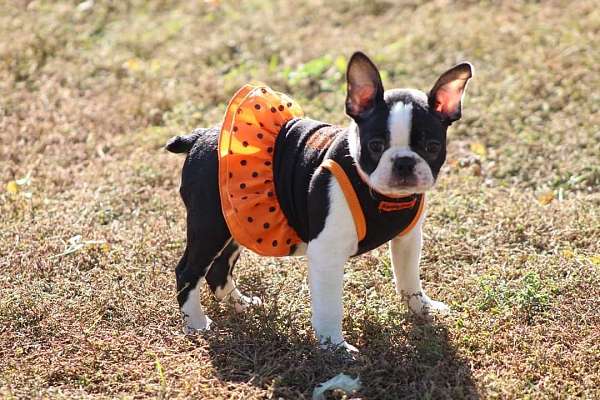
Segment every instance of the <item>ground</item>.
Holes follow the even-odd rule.
[[[258,1],[37,1],[0,1],[0,396],[7,398],[165,398],[308,399],[315,385],[341,372],[360,377],[364,387],[354,396],[364,399],[432,398],[600,398],[600,91],[600,12],[595,1],[500,2],[450,1]],[[317,349],[311,332],[305,260],[259,258],[245,252],[236,272],[242,290],[262,297],[265,305],[240,316],[205,292],[203,302],[215,323],[214,331],[196,336],[184,336],[175,298],[174,268],[184,248],[184,209],[177,194],[183,157],[167,153],[162,147],[170,136],[219,122],[227,100],[245,81],[260,80],[295,97],[311,117],[343,124],[344,70],[349,55],[358,48],[372,56],[384,72],[384,86],[429,89],[439,74],[460,60],[471,60],[476,70],[465,100],[463,118],[450,129],[448,160],[429,202],[422,276],[429,295],[450,305],[454,313],[425,322],[411,317],[394,292],[386,246],[351,261],[347,267],[344,328],[347,338],[362,351],[354,363]]]

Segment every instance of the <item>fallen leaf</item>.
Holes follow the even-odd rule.
[[[574,253],[571,249],[566,249],[562,251],[563,258],[570,259],[574,258],[575,254]]]
[[[538,195],[537,198],[538,202],[543,205],[546,205],[552,202],[555,198],[554,192],[552,191],[547,191]]]
[[[486,155],[487,153],[487,151],[485,145],[479,142],[475,142],[470,144],[470,150],[477,155],[482,157]]]
[[[17,185],[21,186],[28,185],[31,183],[31,172],[28,172],[26,176],[20,179],[18,179],[15,181]]]
[[[13,194],[17,194],[19,191],[19,187],[15,180],[11,181],[9,181],[6,186],[6,189],[8,193]]]
[[[312,400],[325,400],[325,392],[329,390],[334,390],[338,389],[343,391],[347,394],[351,394],[361,388],[361,383],[359,378],[353,378],[345,374],[341,373],[327,381],[317,385],[313,391]]]
[[[136,58],[134,58],[127,60],[123,65],[123,67],[131,71],[139,71],[141,68],[141,64],[140,60]]]

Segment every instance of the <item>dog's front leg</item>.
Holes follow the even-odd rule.
[[[342,333],[343,304],[342,300],[344,267],[347,257],[336,254],[331,254],[331,247],[328,252],[325,244],[310,244],[307,252],[309,267],[309,282],[311,295],[312,315],[311,321],[317,337],[322,344],[341,345],[351,350],[356,350],[344,341]]]
[[[312,325],[316,335],[322,345],[330,345],[341,346],[350,351],[358,351],[355,347],[346,343],[342,334],[343,305],[342,301],[344,266],[349,257],[357,251],[357,235],[351,213],[340,186],[334,178],[329,185],[329,211],[322,229],[316,237],[308,243],[307,251],[312,311]],[[323,207],[322,203],[317,202],[314,207]]]
[[[449,307],[441,302],[431,300],[425,293],[422,288],[420,277],[420,270],[419,266],[420,262],[422,246],[422,219],[409,233],[403,236],[398,236],[390,241],[390,252],[393,269],[396,290],[412,312],[419,315],[427,315],[430,311],[449,312]]]

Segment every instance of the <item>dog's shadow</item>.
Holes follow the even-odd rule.
[[[362,399],[447,398],[452,399],[479,398],[467,360],[459,356],[450,340],[447,328],[440,322],[420,320],[400,312],[383,325],[377,315],[366,313],[356,318],[345,318],[344,325],[348,341],[358,346],[360,351],[353,362],[340,353],[320,350],[316,344],[311,329],[296,322],[298,315],[274,301],[240,316],[222,307],[210,306],[215,317],[215,328],[203,335],[208,342],[213,363],[219,378],[225,381],[250,384],[273,391],[273,397],[310,399],[315,386],[342,372],[353,377],[359,375],[363,385],[357,395]]]

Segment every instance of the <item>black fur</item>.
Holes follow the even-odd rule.
[[[224,285],[233,266],[229,266],[227,262],[217,256],[221,250],[225,253],[235,251],[230,247],[223,249],[231,237],[222,212],[218,184],[218,172],[217,147],[219,130],[215,128],[195,130],[191,135],[181,137],[180,143],[186,143],[185,147],[191,146],[183,167],[180,194],[187,211],[187,241],[184,253],[176,269],[178,300],[181,307],[187,299],[189,291],[195,287],[199,279],[206,276],[208,284],[213,290]],[[217,268],[211,274],[207,275],[209,269]]]
[[[208,129],[199,128],[194,130],[191,134],[184,136],[176,136],[170,139],[165,146],[166,150],[167,150],[173,153],[187,153],[191,150],[197,139],[208,131],[210,130]]]

